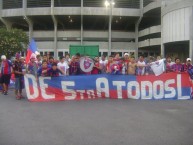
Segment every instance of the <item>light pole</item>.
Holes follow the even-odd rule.
[[[111,53],[111,47],[112,47],[111,43],[112,37],[112,32],[111,34],[112,30],[111,32],[112,18],[112,11],[113,7],[115,4],[114,0],[106,0],[105,3],[106,8],[110,7],[109,8],[109,27],[108,32],[109,30],[108,44],[108,57]]]

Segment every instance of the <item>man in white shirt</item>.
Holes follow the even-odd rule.
[[[66,54],[65,56],[65,60],[68,64],[68,66],[71,60],[70,57],[70,54]]]
[[[137,75],[141,76],[144,75],[145,75],[145,67],[146,64],[144,60],[144,56],[142,55],[141,54],[137,63],[137,65],[139,65],[137,68]],[[142,66],[143,64],[144,66]]]
[[[106,56],[104,55],[102,55],[101,58],[100,62],[98,63],[100,63],[101,71],[102,74],[106,73],[106,66],[108,62],[108,60],[106,60]]]
[[[64,75],[68,75],[69,73],[69,68],[68,64],[65,60],[65,57],[61,56],[63,57],[60,57],[60,61],[57,65],[58,69],[62,70],[63,72],[64,70]],[[59,75],[62,76],[62,74]]]

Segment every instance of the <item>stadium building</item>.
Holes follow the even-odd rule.
[[[69,45],[99,45],[100,55],[102,54],[109,55],[118,52],[122,55],[126,52],[134,53],[136,57],[140,54],[149,55],[160,55],[165,56],[169,55],[173,57],[179,56],[183,60],[188,57],[193,58],[193,0],[0,0],[0,26],[6,26],[8,29],[13,28],[17,28],[25,30],[29,34],[29,39],[34,38],[37,43],[39,51],[43,54],[49,51],[53,56],[58,57],[69,52]]]

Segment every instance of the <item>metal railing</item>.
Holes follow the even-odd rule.
[[[54,6],[57,7],[80,7],[81,5],[81,0],[54,0]]]
[[[22,0],[3,0],[2,3],[3,1],[2,8],[5,9],[9,9],[22,8]]]
[[[51,7],[51,0],[27,0],[27,8],[41,7]]]
[[[139,8],[140,6],[140,0],[114,0],[115,5],[113,6],[116,8]],[[83,0],[83,6],[86,7],[102,7],[106,6],[104,4],[105,0]]]
[[[114,0],[115,3],[114,7],[117,8],[139,8],[140,6],[140,0]],[[54,6],[57,7],[80,7],[81,5],[81,0],[54,0]],[[27,0],[27,8],[42,7],[50,7],[51,5],[51,0]],[[22,0],[3,0],[3,9],[21,8],[22,8]],[[83,0],[83,6],[86,7],[104,7],[104,4],[105,0]],[[154,0],[144,0],[144,6],[147,5],[153,1],[156,1]]]

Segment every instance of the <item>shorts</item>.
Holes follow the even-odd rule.
[[[23,86],[23,81],[22,77],[19,77],[15,78],[15,90],[22,90],[24,87],[23,88],[24,84]]]
[[[4,84],[9,85],[10,84],[11,74],[3,74],[0,78],[0,84]]]

